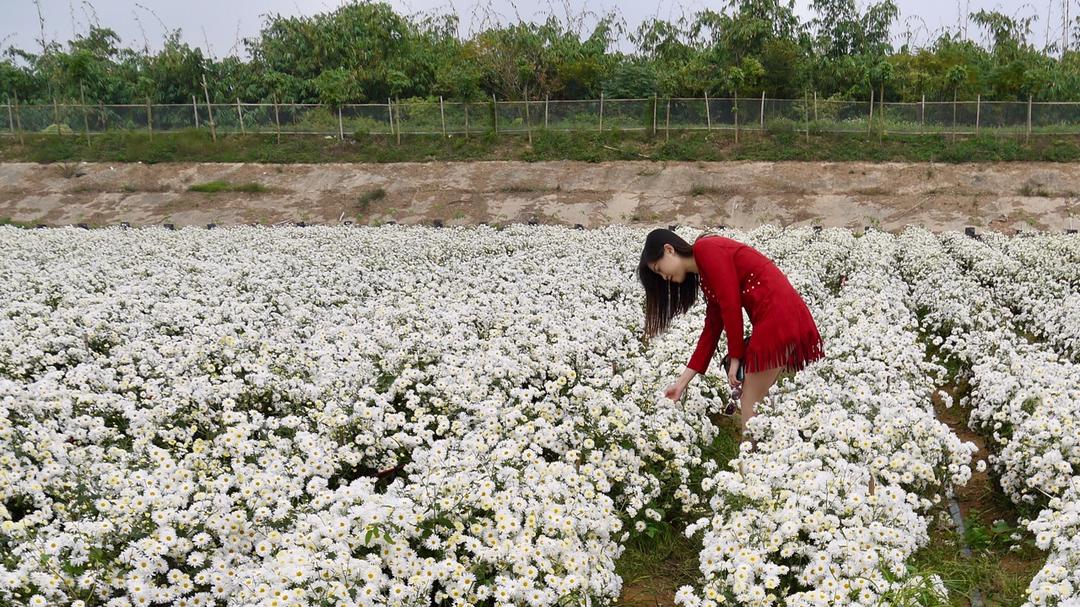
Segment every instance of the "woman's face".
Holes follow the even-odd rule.
[[[670,244],[664,245],[664,255],[659,259],[649,264],[650,269],[659,275],[664,280],[676,283],[682,283],[686,275],[686,269],[684,260],[674,250],[674,249]]]

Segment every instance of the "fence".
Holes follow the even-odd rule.
[[[467,102],[396,102],[340,105],[257,103],[205,103],[193,96],[191,104],[133,104],[119,105],[59,103],[28,105],[10,99],[0,110],[0,133],[20,137],[26,132],[87,137],[112,131],[142,131],[151,134],[191,129],[208,130],[215,139],[218,133],[302,134],[335,136],[370,134],[394,135],[413,134],[471,135],[485,133],[530,133],[543,129],[563,131],[645,131],[667,135],[671,130],[732,130],[737,140],[740,131],[792,131],[797,133],[852,132],[904,134],[980,134],[1039,135],[1080,134],[1080,102],[984,101],[926,102],[838,101],[806,97],[802,99],[769,99],[763,95],[758,98],[673,98],[503,101]]]

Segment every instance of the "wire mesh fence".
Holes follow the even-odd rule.
[[[166,133],[193,129],[215,133],[298,134],[333,136],[424,134],[466,135],[488,133],[523,133],[542,130],[567,131],[645,131],[654,133],[687,130],[805,131],[811,133],[875,132],[901,134],[986,134],[1051,135],[1080,134],[1080,102],[1031,102],[972,100],[918,102],[844,101],[806,96],[800,99],[744,98],[673,98],[500,101],[467,102],[419,101],[337,105],[233,102],[205,104],[193,97],[191,104],[25,104],[9,102],[0,107],[0,134],[16,135],[36,133],[75,136],[119,132]]]

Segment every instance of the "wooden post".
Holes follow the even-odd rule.
[[[981,98],[981,94],[977,94],[977,108],[975,128],[975,134],[977,137],[979,133],[980,121]]]
[[[61,134],[60,123],[59,125],[58,107],[56,98],[54,96],[53,100],[54,114],[54,123],[56,127],[56,132],[58,136]]]
[[[738,143],[739,130],[738,111],[738,98],[737,89],[734,89],[734,95],[733,110],[735,130],[735,143]]]
[[[808,144],[810,140],[809,119],[809,100],[808,95],[804,89],[804,116],[806,128],[806,140]]]
[[[395,130],[393,116],[392,105],[391,100],[388,96],[388,117],[390,125],[390,134],[394,136]]]
[[[765,91],[763,90],[761,99],[760,114],[760,127],[763,132],[764,130],[764,115],[765,95]]]
[[[13,116],[12,107],[10,97],[7,100],[7,107],[9,119],[9,129],[14,136],[15,130]]]
[[[526,124],[529,144],[532,145],[531,125],[530,121],[529,106],[527,90],[526,88],[525,95],[525,110]]]
[[[14,114],[16,129],[17,134],[19,139],[20,145],[24,144],[21,125],[21,119],[19,107],[19,103],[17,93],[13,93],[14,103],[15,105]]]
[[[880,86],[881,92],[879,96],[879,122],[881,126],[879,133],[879,141],[883,140],[883,136],[886,128],[885,122],[884,107],[884,91],[883,80]]]
[[[396,141],[398,145],[400,145],[401,135],[400,112],[400,99],[396,97],[394,102],[396,107],[395,116],[396,116],[395,121]]]
[[[497,101],[494,94],[492,94],[493,104],[493,122],[495,134],[498,134],[498,129],[497,120],[498,116]]]
[[[440,94],[440,112],[442,127],[442,131],[444,138],[447,136],[445,119],[444,104],[443,96]]]
[[[467,140],[469,137],[469,124],[468,101],[464,102],[465,126],[465,134]]]
[[[280,143],[281,137],[281,131],[279,115],[279,110],[276,95],[275,93],[272,98],[273,100],[273,105],[275,120],[277,140],[277,143]]]
[[[600,105],[599,116],[599,131],[602,132],[603,122],[603,107],[604,95],[601,91]]]
[[[153,134],[152,125],[152,119],[150,98],[146,96],[147,121],[147,125],[148,129],[149,137],[152,141]]]
[[[241,132],[242,134],[246,134],[245,127],[243,122],[243,118],[241,106],[238,96],[236,99],[238,118],[240,126]]]
[[[670,97],[668,97],[666,107],[665,135],[665,141],[669,140],[670,118],[670,106],[671,104]]]
[[[102,122],[102,129],[103,131],[107,130],[107,117],[105,113],[103,102],[99,100],[99,110]]]
[[[869,108],[868,127],[867,132],[868,138],[871,134],[873,112],[874,92],[872,86],[870,88],[870,103]]]
[[[212,107],[210,103],[206,81],[204,73],[202,76],[202,83],[205,98],[208,109],[208,117],[213,141],[216,142],[216,130],[213,118]]]
[[[337,109],[339,126],[339,141],[343,141],[344,137],[343,136],[343,122],[341,104],[339,104]]]
[[[925,93],[923,93],[921,97],[920,114],[920,125],[925,131]]]
[[[813,100],[814,106],[813,104],[814,114],[814,119],[815,123],[818,119],[817,102],[816,88],[813,92]]]
[[[545,93],[544,125],[545,131],[548,127],[548,119],[549,93]]]
[[[958,88],[954,87],[953,115],[952,125],[953,131],[952,135],[955,138],[956,133],[957,115],[957,89]]]
[[[653,106],[653,113],[652,134],[655,138],[657,126],[657,96],[654,91]]]
[[[199,127],[199,115],[198,117],[196,98],[193,93],[192,98],[193,111],[195,128],[198,129]]]
[[[705,90],[705,104],[707,123],[707,131],[711,131],[711,116],[710,112],[708,94]]]
[[[1029,94],[1029,98],[1027,110],[1027,115],[1026,132],[1025,143],[1029,142],[1032,129],[1032,96]]]
[[[87,109],[85,103],[84,85],[80,81],[80,107],[81,107],[84,120],[84,133],[88,147],[91,145],[89,134],[88,119]]]

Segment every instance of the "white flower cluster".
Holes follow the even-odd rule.
[[[776,388],[747,427],[760,443],[740,457],[747,475],[721,471],[708,481],[713,515],[690,526],[688,536],[705,527],[700,566],[704,579],[703,590],[682,586],[675,601],[689,607],[714,607],[719,604],[776,605],[874,604],[919,586],[944,595],[942,580],[908,577],[905,562],[928,539],[926,513],[951,486],[967,483],[974,444],[961,442],[945,425],[935,419],[929,399],[942,368],[924,362],[914,315],[904,305],[906,286],[895,271],[895,238],[880,232],[855,239],[848,231],[830,230],[779,263],[799,288],[817,294],[814,315],[826,344],[827,357]],[[876,491],[870,495],[871,476],[876,480]],[[839,289],[833,298],[824,295],[832,289]]]
[[[0,312],[0,538],[9,549],[0,562],[0,594],[22,600],[32,593],[49,601],[90,594],[118,606],[176,600],[306,604],[318,598],[343,604],[397,604],[445,599],[463,604],[486,598],[544,606],[569,599],[618,597],[621,582],[612,567],[624,541],[675,507],[689,512],[702,498],[690,478],[717,469],[700,455],[718,431],[707,419],[727,390],[719,378],[702,378],[675,407],[657,392],[681,370],[705,307],[675,321],[670,334],[642,349],[640,289],[633,274],[644,232],[620,227],[586,232],[518,226],[505,230],[364,229],[121,231],[2,231],[4,299]],[[811,235],[766,227],[739,237],[796,251]],[[394,481],[377,480],[377,471],[399,466]]]
[[[639,522],[657,520],[671,508],[691,509],[700,499],[693,471],[716,469],[700,455],[718,432],[706,415],[718,405],[710,381],[690,390],[684,407],[672,406],[658,391],[680,371],[699,318],[680,317],[672,334],[643,349],[640,287],[633,273],[644,232],[625,228],[588,231],[518,226],[507,229],[437,230],[418,228],[178,231],[54,230],[39,233],[0,227],[2,301],[0,311],[0,596],[20,603],[36,595],[51,603],[88,594],[115,606],[174,601],[299,605],[323,600],[342,605],[427,604],[433,599],[462,605],[483,600],[534,605],[617,597],[622,587],[613,563]],[[379,479],[378,472],[397,466],[395,476]]]
[[[1048,234],[1010,238],[998,233],[989,233],[982,237],[988,247],[973,249],[981,253],[990,249],[998,255],[986,255],[987,265],[979,265],[979,278],[989,284],[995,297],[1004,304],[1019,312],[1017,318],[1030,332],[1067,355],[1074,361],[1080,362],[1080,271],[1080,239]]]
[[[972,388],[968,399],[972,408],[970,425],[992,439],[991,462],[998,473],[1003,488],[1015,503],[1042,509],[1038,521],[1028,524],[1041,548],[1052,550],[1047,564],[1028,588],[1028,605],[1057,605],[1080,600],[1080,587],[1061,574],[1063,564],[1080,564],[1080,548],[1075,541],[1074,519],[1077,508],[1075,486],[1080,459],[1080,392],[1076,384],[1080,366],[1062,356],[1070,351],[1067,343],[1030,341],[1024,334],[1026,328],[1038,336],[1043,331],[1034,319],[1048,308],[1030,305],[1034,296],[1021,294],[1026,285],[1041,293],[1076,289],[1077,259],[1065,253],[1076,239],[1059,236],[1057,246],[1046,246],[1045,259],[1037,261],[1034,249],[1017,244],[1006,247],[993,236],[987,238],[1003,249],[1015,252],[1023,263],[987,245],[953,233],[935,236],[923,230],[908,229],[902,237],[901,269],[913,286],[913,298],[922,313],[924,325],[944,358],[955,361]],[[1024,281],[1021,265],[1046,269],[1049,276],[1058,275],[1058,286]],[[1060,264],[1073,269],[1061,273]],[[1046,243],[1057,242],[1051,237],[1043,237]]]
[[[1080,476],[1074,476],[1060,497],[1051,498],[1048,508],[1041,511],[1037,519],[1029,523],[1029,528],[1036,536],[1036,543],[1039,548],[1050,552],[1046,565],[1036,574],[1029,586],[1026,605],[1044,607],[1056,606],[1069,607],[1080,604]]]

